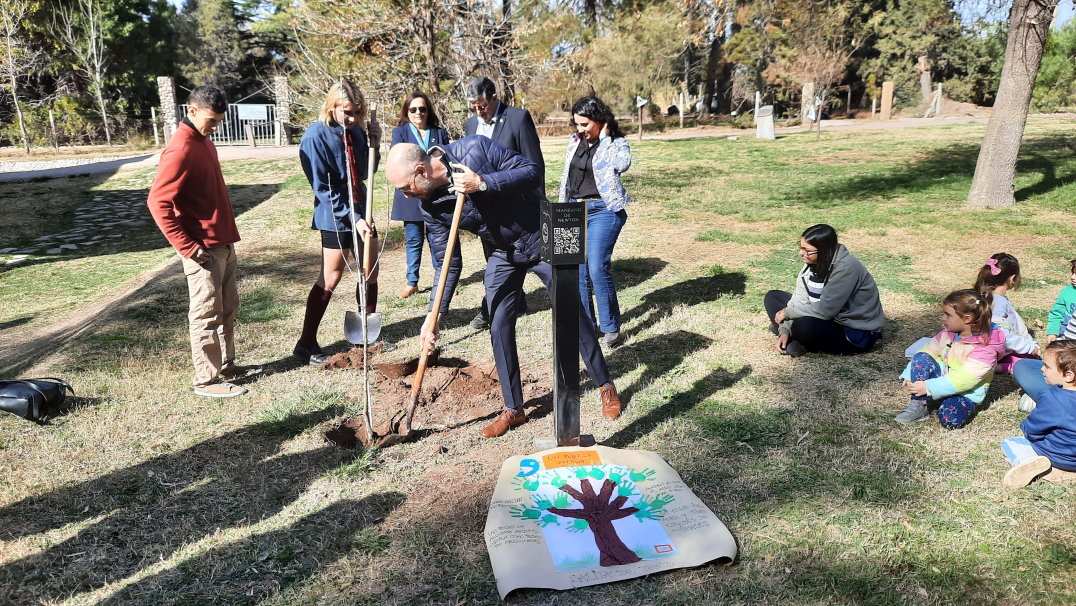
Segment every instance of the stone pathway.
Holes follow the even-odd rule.
[[[126,159],[143,157],[147,153],[141,153],[129,155],[63,159],[36,161],[26,161],[0,162],[0,173],[34,171],[79,166],[103,162],[109,162]]]
[[[104,242],[114,241],[126,237],[132,229],[148,225],[151,221],[146,202],[147,193],[143,190],[115,190],[95,195],[92,201],[76,209],[75,227],[66,231],[37,238],[35,244],[23,249],[8,248],[0,249],[0,262],[7,266],[17,265],[36,258],[65,254],[69,251],[90,250]]]

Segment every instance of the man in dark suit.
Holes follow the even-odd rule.
[[[417,145],[402,142],[392,147],[388,157],[386,175],[389,182],[406,196],[419,199],[424,220],[428,228],[431,252],[438,261],[434,281],[447,264],[444,258],[451,230],[456,199],[449,186],[467,195],[458,228],[474,233],[493,250],[486,267],[484,281],[487,296],[491,304],[491,343],[506,409],[481,433],[485,437],[497,437],[526,422],[516,339],[516,323],[520,291],[527,271],[536,274],[549,290],[553,266],[541,260],[540,205],[545,196],[541,174],[530,160],[482,137],[472,136],[427,152]],[[620,415],[621,405],[593,326],[584,308],[579,306],[579,351],[592,380],[599,388],[603,416],[614,420]],[[440,318],[449,308],[462,266],[457,248],[447,265],[446,287],[439,312],[429,314],[421,330],[421,346],[432,352],[438,339]]]
[[[527,110],[510,106],[499,101],[494,84],[488,77],[477,77],[471,81],[466,90],[466,96],[473,114],[465,123],[465,136],[481,135],[519,153],[537,165],[543,188],[545,177],[545,166],[539,140],[533,120]],[[471,323],[472,327],[481,330],[489,327],[488,301],[484,298],[478,313]],[[526,299],[521,289],[519,298],[521,302],[520,313],[524,315],[527,311]],[[494,250],[483,241],[483,252],[487,261]]]

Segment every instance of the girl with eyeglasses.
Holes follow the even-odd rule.
[[[416,91],[409,94],[402,105],[398,125],[393,129],[390,147],[399,143],[413,143],[427,150],[432,146],[442,146],[450,143],[449,135],[446,129],[440,127],[440,121],[428,96],[421,92]],[[403,221],[405,230],[407,273],[407,286],[398,294],[402,298],[406,298],[418,292],[419,271],[421,263],[423,240],[427,236],[418,198],[409,198],[399,190],[395,191],[391,220]]]
[[[776,348],[779,353],[795,357],[811,352],[839,355],[852,355],[867,352],[882,336],[880,332],[885,320],[876,283],[865,267],[838,241],[835,229],[821,223],[804,230],[799,245],[799,255],[804,264],[798,275],[794,294],[777,290],[768,291],[763,303],[771,321],[770,329],[778,337]]]

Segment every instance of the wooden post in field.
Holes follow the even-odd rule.
[[[756,91],[755,94],[754,105],[753,118],[753,122],[758,125],[758,112],[761,105],[761,96],[760,91]]]
[[[936,119],[940,116],[942,109],[943,99],[942,84],[940,81],[937,86],[937,92],[935,114]]]
[[[894,91],[894,83],[891,81],[883,82],[882,93],[882,102],[881,106],[880,119],[884,121],[890,120],[891,116],[893,95]]]
[[[641,103],[638,108],[639,123],[638,128],[638,136],[637,138],[640,143],[642,141],[643,131],[642,122],[643,118],[642,107]]]
[[[682,91],[680,94],[679,112],[680,120],[680,128],[682,129],[684,126],[685,94]]]
[[[846,115],[851,115],[851,102],[852,88],[849,84],[848,89],[846,108]]]
[[[249,148],[256,148],[256,141],[252,125],[246,123],[245,129],[248,141]]]
[[[871,114],[871,119],[875,118],[876,109],[876,105],[877,99],[872,97],[871,104],[872,109]]]
[[[52,141],[54,149],[58,152],[58,139],[56,131],[53,109],[49,109],[49,117],[52,137]]]
[[[153,126],[154,137],[155,143],[155,147],[160,145],[158,129],[157,122],[157,117],[155,107],[151,107],[151,122]]]

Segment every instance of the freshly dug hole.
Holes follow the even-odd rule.
[[[451,431],[466,427],[473,421],[485,418],[491,418],[503,409],[504,402],[495,367],[492,363],[472,364],[467,361],[454,359],[442,361],[447,365],[428,366],[425,372],[420,400],[412,425],[415,430]],[[410,404],[413,381],[418,362],[415,358],[403,363],[375,365],[370,377],[373,390],[373,419],[375,433],[383,437],[392,433]],[[327,441],[343,448],[353,448],[360,443],[368,448],[363,419],[359,417],[346,419],[323,433]],[[525,373],[522,378],[525,400],[530,400],[551,391],[547,381],[543,386],[536,377]],[[362,398],[355,398],[356,405],[361,407]],[[374,447],[381,441],[375,438]],[[359,360],[361,368],[361,349]]]

